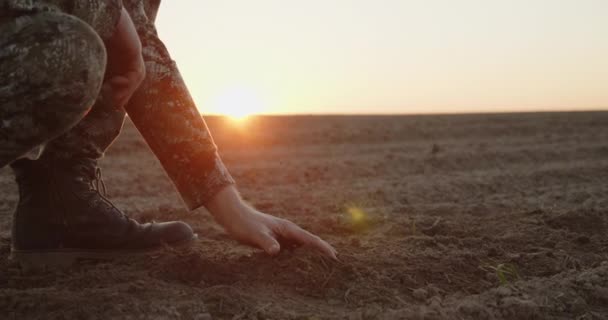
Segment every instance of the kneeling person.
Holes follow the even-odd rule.
[[[145,76],[139,40],[129,16],[118,1],[76,1],[66,9],[45,1],[0,1],[0,168],[11,163],[19,188],[19,202],[14,214],[12,235],[13,257],[25,264],[65,264],[82,257],[103,258],[157,248],[164,243],[172,245],[187,243],[196,238],[191,228],[183,222],[141,224],[127,217],[107,200],[98,188],[99,172],[95,160],[82,157],[57,156],[57,152],[43,152],[38,160],[18,159],[35,147],[51,143],[90,115],[91,108],[96,102],[106,76],[106,88],[113,92],[112,103],[118,105],[125,103]],[[118,73],[109,78],[106,72],[108,57],[105,43],[112,43],[121,51],[124,73]],[[124,66],[129,57],[133,61]]]

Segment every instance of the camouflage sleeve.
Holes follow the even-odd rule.
[[[53,11],[58,9],[64,13],[78,17],[92,27],[102,39],[107,39],[113,34],[121,13],[122,7],[122,0],[0,0],[0,12],[4,9],[11,10],[11,12],[20,12],[29,13],[37,11]]]
[[[126,107],[129,116],[157,157],[180,193],[184,201],[190,209],[195,209],[206,204],[217,192],[234,182],[220,158],[210,133],[185,84],[175,63],[158,37],[153,21],[149,20],[147,14],[154,16],[158,6],[158,0],[123,0],[138,31],[143,47],[143,54],[146,66],[146,78]]]

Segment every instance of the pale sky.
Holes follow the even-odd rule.
[[[608,0],[264,0],[164,0],[156,23],[159,33],[178,65],[201,112],[206,113],[370,113],[422,113],[608,109]]]

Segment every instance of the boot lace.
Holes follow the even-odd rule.
[[[129,220],[128,216],[114,205],[108,198],[108,195],[105,183],[103,179],[101,169],[98,167],[95,168],[94,176],[89,182],[92,190],[96,191],[99,196],[105,203],[113,208],[117,212],[119,212],[124,219]]]
[[[94,177],[90,182],[92,188],[99,193],[99,195],[103,197],[107,200],[106,197],[108,196],[106,186],[102,176],[101,169],[98,167],[96,167]]]

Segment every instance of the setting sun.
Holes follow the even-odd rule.
[[[266,107],[264,101],[256,91],[246,87],[233,87],[225,90],[218,95],[216,99],[213,100],[212,105],[212,109],[235,120],[242,120],[252,115],[262,113]]]

